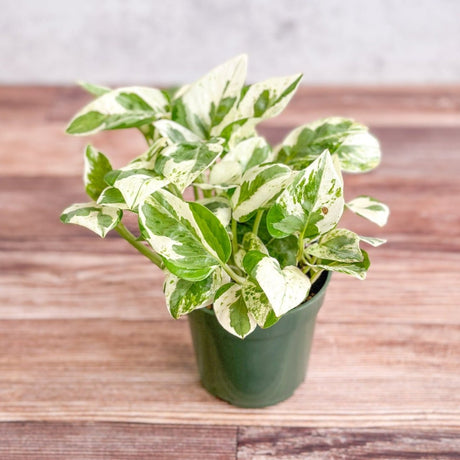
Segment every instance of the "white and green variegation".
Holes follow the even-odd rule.
[[[239,337],[244,338],[256,328],[257,323],[251,312],[249,311],[242,294],[242,287],[234,283],[230,283],[223,286],[217,293],[214,302],[214,311],[217,319],[223,328],[230,333]]]
[[[244,258],[243,263],[246,270],[258,283],[266,295],[271,305],[276,316],[280,317],[303,302],[309,293],[311,283],[309,279],[298,267],[292,266],[288,266],[282,269],[276,259],[258,251],[249,251]]]
[[[307,166],[319,156],[326,149],[338,157],[341,167],[344,171],[357,173],[371,170],[379,164],[381,156],[380,147],[376,138],[368,132],[368,128],[363,125],[352,120],[336,117],[331,117],[301,126],[290,132],[278,148],[278,160],[290,165],[296,169],[301,169]]]
[[[367,196],[360,196],[346,203],[346,207],[354,213],[380,226],[385,226],[388,220],[389,214],[389,207],[385,204],[374,198]]]
[[[192,281],[199,281],[207,277],[218,266],[225,264],[231,255],[231,246],[227,231],[217,217],[203,205],[193,202],[188,203],[170,193],[165,190],[158,190],[145,200],[139,207],[139,225],[145,238],[155,251],[163,258],[165,265],[170,272],[181,278]]]
[[[221,267],[217,267],[209,276],[202,280],[198,281],[191,281],[180,278],[171,273],[167,273],[164,284],[164,291],[168,310],[173,318],[177,318],[189,313],[195,309],[204,307],[209,305],[213,302],[214,296],[218,288],[230,281],[230,277],[226,273]]]
[[[276,238],[283,238],[293,234],[299,234],[301,239],[312,240],[334,228],[340,220],[344,209],[343,186],[342,181],[335,169],[331,156],[328,151],[324,151],[308,168],[298,172],[295,178],[292,182],[277,199],[275,203],[270,209],[267,216],[267,227],[272,236]]]
[[[233,218],[241,222],[247,221],[257,210],[262,209],[270,203],[284,188],[290,181],[292,177],[292,172],[290,168],[282,164],[264,164],[266,165],[256,166],[246,171],[241,180],[241,185],[237,187],[231,198],[233,209]]]
[[[94,232],[104,239],[108,232],[117,226],[121,219],[122,215],[122,211],[116,208],[98,205],[94,202],[90,202],[88,203],[83,203],[75,204],[65,209],[62,213],[60,218],[63,223],[69,223],[79,225],[85,227]]]
[[[102,94],[79,111],[71,121],[67,129],[68,134],[81,135],[86,135],[95,133],[102,130],[138,127],[152,122],[164,116],[167,112],[169,103],[161,90],[143,87],[134,86],[113,90]]]
[[[363,280],[370,265],[369,256],[359,245],[365,243],[375,247],[384,243],[385,239],[360,235],[339,225],[344,208],[381,226],[388,221],[389,207],[372,197],[361,195],[345,204],[343,187],[344,173],[363,173],[379,165],[381,155],[378,140],[361,124],[345,118],[332,117],[305,124],[295,129],[274,149],[257,131],[259,122],[278,115],[286,106],[299,86],[301,73],[245,85],[247,58],[242,54],[217,67],[193,83],[162,90],[136,86],[113,89],[88,83],[80,85],[95,98],[72,119],[66,131],[71,134],[86,135],[105,130],[138,128],[148,145],[148,149],[114,171],[108,157],[89,144],[84,151],[84,187],[91,201],[66,208],[61,217],[62,222],[85,226],[103,238],[112,229],[167,274],[164,289],[167,309],[175,319],[201,308],[210,308],[221,325],[230,334],[243,339],[256,329],[272,327],[286,314],[318,292],[324,279],[323,271],[338,272]],[[121,219],[137,214],[138,231],[131,231],[132,221],[126,227]]]

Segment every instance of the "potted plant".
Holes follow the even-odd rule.
[[[257,123],[279,114],[288,104],[300,82],[301,74],[245,85],[247,56],[241,55],[223,64],[192,84],[170,91],[141,87],[126,87],[113,90],[84,83],[83,87],[97,97],[73,117],[66,131],[72,135],[88,135],[103,130],[137,128],[147,140],[148,149],[124,167],[114,170],[106,156],[89,144],[85,151],[84,188],[92,201],[69,206],[61,215],[62,222],[85,226],[103,238],[113,229],[166,273],[164,289],[168,311],[175,319],[188,314],[202,382],[211,393],[238,406],[259,407],[273,404],[289,397],[305,377],[316,315],[322,303],[331,272],[339,272],[363,279],[369,266],[368,254],[359,246],[361,242],[376,246],[384,243],[383,239],[361,236],[338,225],[345,208],[382,226],[388,218],[388,207],[374,198],[362,195],[345,203],[342,173],[363,173],[375,168],[380,162],[379,143],[362,124],[343,118],[327,118],[297,127],[274,149],[256,131]],[[122,223],[126,213],[137,213],[139,229],[133,233]]]

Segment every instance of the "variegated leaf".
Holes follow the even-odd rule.
[[[278,150],[278,160],[299,170],[305,168],[319,156],[326,149],[339,158],[341,167],[344,171],[357,173],[371,170],[379,164],[381,156],[379,144],[375,137],[370,134],[367,127],[352,120],[335,117],[316,121],[299,127],[292,131],[283,141]]]
[[[246,77],[247,59],[245,54],[234,58],[217,67],[194,83],[188,86],[174,102],[173,111],[173,120],[189,128],[200,137],[205,138],[220,134],[220,126],[227,124],[226,117],[236,103],[238,99]]]
[[[106,156],[90,145],[88,145],[85,150],[84,163],[84,179],[85,189],[89,197],[96,201],[99,196],[106,187],[107,185],[104,179],[105,175],[112,170],[112,166]]]
[[[385,204],[379,201],[374,198],[367,196],[359,196],[346,204],[347,208],[356,214],[382,227],[387,223],[389,215],[389,207]]]
[[[295,236],[291,235],[285,238],[272,238],[272,240],[267,243],[267,248],[271,256],[277,259],[281,267],[283,268],[290,265],[296,265],[296,255],[298,248],[298,240]]]
[[[307,296],[310,289],[310,280],[300,269],[294,266],[289,266],[282,269],[277,260],[258,251],[251,251],[246,254],[243,262],[245,269],[258,283],[266,295],[277,317],[281,316],[297,306],[304,301]]]
[[[255,283],[251,281],[248,281],[242,285],[242,296],[248,310],[261,328],[268,328],[278,321],[278,319],[274,312],[266,295],[262,289]]]
[[[168,310],[173,318],[178,318],[183,315],[189,313],[195,309],[204,307],[211,304],[217,290],[223,285],[230,281],[229,277],[222,268],[218,267],[206,278],[200,281],[191,281],[179,278],[171,273],[167,274],[164,284],[164,291]]]
[[[234,210],[233,217],[240,222],[244,222],[250,219],[253,213],[269,204],[283,189],[290,181],[292,176],[292,172],[289,167],[281,164],[267,164],[251,168],[242,176],[242,184],[235,191],[231,198],[232,204]]]
[[[370,265],[369,257],[366,251],[361,250],[363,255],[363,260],[359,262],[349,262],[351,263],[322,259],[311,266],[316,269],[324,269],[330,271],[338,272],[350,275],[359,279],[363,281],[366,277],[366,273]]]
[[[320,238],[319,242],[309,245],[305,249],[305,253],[322,259],[326,259],[343,262],[361,262],[363,259],[363,255],[359,245],[360,238],[356,234],[346,229],[332,229]]]
[[[119,190],[128,208],[135,211],[141,202],[149,195],[167,185],[169,181],[158,176],[155,172],[150,169],[142,168],[143,164],[139,162],[133,163],[119,170],[115,170],[106,177],[106,181],[112,186]]]
[[[217,319],[221,326],[230,333],[241,338],[245,337],[249,334],[256,328],[257,324],[252,314],[249,312],[242,295],[242,287],[234,283],[225,285],[217,292],[214,304],[214,311]]]
[[[77,82],[81,87],[94,96],[98,97],[111,91],[111,89],[107,87],[97,85],[82,81]]]
[[[250,86],[242,98],[238,105],[238,119],[247,118],[254,118],[262,120],[274,117],[283,111],[289,102],[294,94],[302,78],[302,74],[296,74],[291,76],[273,78],[260,82],[258,82]]]
[[[230,203],[228,199],[224,197],[220,197],[216,196],[199,200],[198,203],[203,205],[212,212],[217,217],[224,227],[226,227],[229,225],[231,218],[231,207]]]
[[[161,151],[158,155],[155,164],[155,171],[162,175],[172,183],[176,185],[181,192],[214,163],[223,151],[223,147],[219,141],[215,140],[206,143],[202,142],[174,144]]]
[[[111,186],[107,186],[102,192],[97,200],[97,204],[105,206],[112,207],[125,210],[129,210],[129,208],[125,201],[121,192],[116,188]]]
[[[265,139],[261,137],[252,137],[239,143],[230,150],[220,162],[215,164],[211,170],[209,181],[214,184],[240,184],[243,173],[253,167],[272,160],[272,155],[271,148]]]
[[[99,205],[93,202],[81,203],[72,205],[64,210],[60,218],[61,222],[79,225],[88,228],[103,238],[105,237],[108,232],[117,226],[121,219],[122,215],[122,211],[119,209]]]
[[[200,137],[195,134],[191,131],[185,127],[171,120],[165,120],[160,120],[154,123],[155,127],[162,136],[168,139],[174,143],[195,142],[200,142]]]
[[[214,268],[228,261],[231,253],[231,243],[226,230],[217,217],[209,210],[201,204],[192,202],[186,202],[164,190],[159,190],[146,199],[139,207],[139,225],[145,238],[153,248],[161,255],[168,270],[177,276],[191,281],[204,279],[212,272]]]
[[[68,134],[83,135],[88,135],[99,131],[111,129],[118,129],[142,126],[158,119],[165,115],[168,107],[168,101],[160,90],[151,88],[137,87],[135,86],[116,89],[102,95],[85,106],[71,121],[67,129]]]
[[[342,182],[335,169],[330,153],[326,151],[309,166],[305,170],[298,172],[294,180],[277,199],[275,203],[269,210],[266,221],[268,229],[271,235],[277,238],[282,238],[297,233],[308,241],[312,240],[334,228],[342,216],[344,205],[342,186]]]
[[[388,240],[384,239],[373,237],[362,236],[358,235],[358,238],[362,241],[374,247],[377,247],[387,242],[387,241]]]
[[[251,251],[258,251],[262,253],[267,255],[269,254],[267,249],[263,242],[255,233],[251,232],[245,232],[242,242],[243,249],[248,252]]]

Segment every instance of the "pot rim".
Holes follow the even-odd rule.
[[[290,310],[281,317],[285,317],[296,312],[297,311],[305,309],[309,307],[315,300],[320,295],[324,293],[331,279],[333,271],[327,271],[326,269],[325,273],[326,275],[322,285],[312,298],[300,304],[296,307]],[[215,316],[214,309],[210,309],[205,306],[198,309],[192,311],[191,313],[198,310],[213,316]],[[324,273],[323,273],[320,278],[324,276]]]

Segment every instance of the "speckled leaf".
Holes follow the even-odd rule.
[[[287,266],[282,270],[277,260],[258,251],[251,251],[246,254],[243,262],[246,272],[256,280],[266,295],[277,317],[282,315],[299,305],[307,297],[310,287],[310,280],[300,269],[294,266]]]
[[[240,55],[215,68],[197,81],[181,91],[180,97],[176,98],[174,103],[173,120],[187,127],[202,138],[206,138],[219,134],[221,130],[220,126],[228,124],[226,120],[228,114],[236,103],[238,99],[246,77],[247,59],[246,55]]]
[[[263,242],[255,233],[251,232],[245,232],[242,242],[243,249],[246,251],[258,251],[264,254],[268,255],[268,251]]]
[[[256,328],[257,324],[253,316],[248,310],[243,298],[241,286],[231,283],[224,286],[217,292],[214,304],[214,309],[216,317],[222,327],[230,333],[241,338],[245,337],[249,334]]]
[[[268,229],[271,235],[277,238],[282,238],[294,234],[299,234],[308,241],[312,240],[335,227],[342,215],[344,206],[342,182],[335,169],[330,153],[326,151],[303,171],[299,171],[293,181],[277,199],[275,203],[269,210],[266,221]]]
[[[218,267],[205,279],[198,281],[191,281],[179,278],[172,273],[168,273],[165,280],[163,289],[165,294],[167,307],[172,317],[177,318],[190,312],[195,309],[204,307],[211,304],[217,290],[223,285],[230,281],[229,276],[224,272],[222,268]]]
[[[307,246],[304,252],[308,254],[322,259],[326,259],[343,262],[361,262],[363,259],[363,254],[359,247],[359,237],[354,233],[346,229],[332,229],[320,238],[319,242]]]
[[[305,168],[321,154],[326,148],[332,154],[338,155],[342,170],[349,172],[365,172],[374,168],[379,164],[381,156],[379,144],[375,137],[370,134],[366,126],[349,119],[333,117],[316,121],[299,127],[292,131],[283,141],[278,150],[278,160],[299,170]]]
[[[120,222],[122,215],[122,211],[119,209],[99,205],[94,202],[87,203],[81,203],[72,205],[64,210],[60,217],[61,222],[79,225],[88,228],[103,238],[111,230]]]
[[[84,163],[84,179],[85,189],[90,198],[97,200],[102,191],[106,188],[107,185],[104,178],[107,173],[113,169],[110,162],[104,154],[98,151],[90,145],[88,145],[85,150]]]
[[[109,129],[118,129],[142,126],[160,118],[165,115],[168,105],[168,101],[160,90],[151,88],[139,87],[134,86],[116,89],[102,95],[91,102],[82,109],[76,115],[71,121],[67,129],[68,134],[82,135],[86,135]]]
[[[389,207],[383,203],[371,197],[367,196],[359,196],[346,204],[346,207],[353,212],[358,215],[382,227],[387,223],[389,215]]]
[[[267,164],[251,168],[242,176],[242,184],[235,191],[231,198],[232,204],[234,211],[233,217],[240,222],[244,222],[251,218],[253,213],[269,204],[284,188],[290,181],[292,176],[292,172],[289,167],[281,164]]]
[[[158,155],[155,164],[155,171],[163,176],[178,187],[181,192],[195,180],[200,174],[211,166],[221,154],[223,150],[221,143],[216,140],[208,143],[200,142],[175,144],[165,148]]]
[[[145,238],[153,248],[161,255],[168,270],[180,278],[191,280],[201,280],[207,277],[215,268],[228,260],[231,253],[231,244],[227,232],[217,217],[209,210],[201,204],[192,202],[188,203],[164,190],[159,190],[146,199],[139,207],[139,225]]]
[[[313,267],[342,273],[347,274],[362,280],[366,279],[366,273],[370,265],[369,257],[366,251],[361,250],[363,255],[363,260],[360,262],[353,262],[349,263],[322,259],[316,262]]]
[[[261,328],[268,328],[278,321],[278,319],[274,312],[266,295],[257,283],[248,280],[246,283],[242,285],[242,296],[248,310]]]

